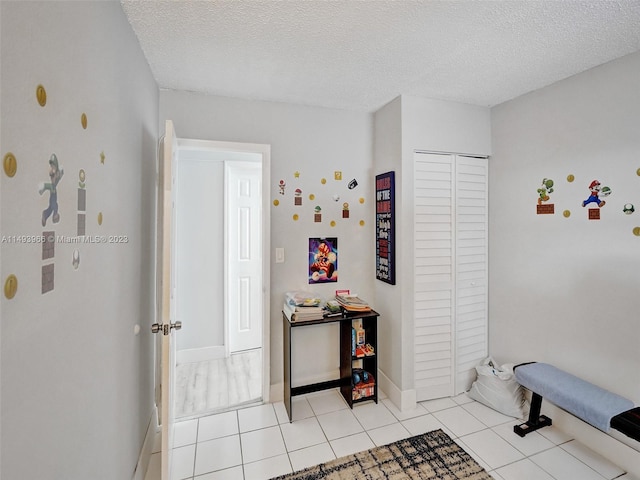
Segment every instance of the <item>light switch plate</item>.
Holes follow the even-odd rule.
[[[275,263],[284,263],[285,259],[284,248],[276,248],[275,251]]]

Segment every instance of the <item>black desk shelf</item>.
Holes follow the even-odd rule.
[[[291,397],[333,388],[340,388],[340,391],[348,405],[353,408],[354,403],[369,401],[374,401],[378,404],[378,379],[377,358],[378,354],[377,339],[377,323],[378,313],[372,310],[368,312],[349,313],[342,316],[325,318],[321,320],[291,322],[283,312],[284,348],[284,402],[290,422],[292,418],[292,406]],[[296,387],[291,387],[291,333],[292,329],[311,325],[315,325],[340,322],[340,378],[334,380]],[[362,398],[353,399],[354,393],[353,375],[354,362],[362,362],[362,368],[374,377],[373,394]],[[366,343],[370,344],[374,350],[374,355],[362,357],[356,357],[352,355],[352,326],[356,320],[360,321],[365,332]]]

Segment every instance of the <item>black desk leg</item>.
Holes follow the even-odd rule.
[[[292,421],[292,414],[291,367],[291,325],[284,315],[283,316],[284,343],[283,350],[284,374],[284,403],[290,422]]]

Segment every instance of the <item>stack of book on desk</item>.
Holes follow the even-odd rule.
[[[291,305],[285,302],[283,307],[283,311],[287,317],[291,322],[316,320],[323,319],[325,311],[321,306],[297,306]]]
[[[336,295],[336,300],[346,311],[353,312],[367,312],[371,311],[371,307],[365,301],[361,299],[356,295],[347,294],[349,295]]]
[[[306,292],[286,292],[283,311],[287,317],[291,322],[302,321],[307,321],[323,319],[324,311],[320,304],[321,302],[320,298],[314,296]]]

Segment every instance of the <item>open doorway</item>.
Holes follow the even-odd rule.
[[[269,304],[269,213],[268,204],[269,146],[261,145],[179,139],[174,176],[175,221],[174,252],[175,284],[174,299],[177,319],[184,326],[176,339],[175,418],[195,417],[268,400],[269,387]]]

